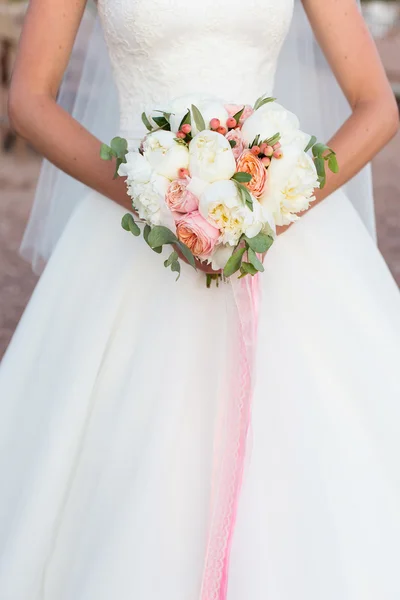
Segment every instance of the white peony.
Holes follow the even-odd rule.
[[[190,157],[189,164],[190,176],[199,178],[210,183],[221,180],[229,180],[235,172],[236,168],[236,162],[230,145],[227,139],[217,132],[206,130],[196,135],[190,143],[189,151]]]
[[[134,181],[128,184],[128,193],[132,199],[133,205],[142,220],[153,226],[158,225],[162,225],[170,229],[175,232],[176,228],[172,214],[165,202],[165,195],[170,184],[170,180],[153,172],[148,182],[144,182]]]
[[[152,169],[157,173],[171,180],[178,178],[178,172],[180,168],[188,168],[189,160],[189,154],[187,146],[176,141],[176,137],[174,133],[169,131],[159,130],[146,136],[143,145],[144,156],[148,161]]]
[[[280,141],[282,145],[294,144],[302,150],[306,147],[311,137],[299,130],[299,118],[276,102],[271,102],[264,105],[253,113],[244,123],[241,131],[246,144],[251,144],[258,134],[260,136],[260,140],[263,141],[273,136],[278,132],[281,136]]]
[[[318,177],[314,163],[310,156],[295,146],[290,146],[283,149],[283,157],[279,159],[273,159],[268,170],[268,178],[264,193],[259,202],[272,213],[277,225],[285,225],[295,221],[299,218],[296,213],[301,212],[309,208],[310,202],[315,199],[314,189],[319,187]]]
[[[187,95],[177,98],[172,102],[168,111],[172,113],[170,119],[171,130],[176,133],[179,129],[180,124],[187,111],[191,110],[191,106],[194,105],[200,110],[205,122],[206,127],[208,129],[211,119],[216,118],[220,120],[221,125],[225,126],[227,120],[229,115],[225,108],[223,103],[216,98],[206,95],[197,94],[195,95]],[[198,131],[192,114],[191,117],[192,135],[196,135]]]
[[[126,156],[126,163],[122,163],[119,168],[118,174],[123,177],[127,177],[127,184],[134,181],[140,183],[146,183],[150,181],[152,171],[149,163],[146,158],[136,151],[134,152],[129,152]]]
[[[235,246],[238,242],[240,237],[243,233],[251,238],[258,234],[269,220],[269,215],[258,202],[254,197],[253,200],[253,206],[254,210],[252,212],[243,202],[233,181],[225,180],[212,183],[205,190],[200,198],[199,209],[202,216],[221,231],[220,243]]]
[[[211,256],[207,261],[212,267],[216,271],[224,269],[228,261],[232,254],[233,250],[232,246],[228,245],[224,245],[220,244],[220,245],[216,246]]]

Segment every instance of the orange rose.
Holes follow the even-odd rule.
[[[252,178],[249,182],[244,184],[255,197],[261,197],[265,188],[266,178],[266,170],[263,164],[259,158],[253,154],[252,154],[250,150],[245,150],[240,156],[237,162],[237,172],[243,172],[251,174]]]

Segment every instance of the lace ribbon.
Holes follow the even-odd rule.
[[[237,347],[230,371],[231,376],[226,400],[221,408],[215,433],[213,475],[211,499],[211,512],[200,600],[226,600],[227,595],[230,554],[244,470],[247,437],[251,418],[251,407],[254,382],[254,364],[258,324],[258,313],[260,293],[259,284],[259,274],[252,277],[248,276],[241,279],[236,278],[231,282],[235,307],[235,322],[237,326]]]

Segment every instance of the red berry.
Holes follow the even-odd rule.
[[[257,156],[260,152],[260,147],[258,146],[253,146],[251,149],[251,153]]]
[[[271,163],[271,159],[268,157],[264,156],[261,160],[265,167],[267,168],[270,164]]]
[[[211,129],[216,130],[220,127],[220,120],[216,118],[212,118],[214,119],[211,119],[210,124]]]
[[[221,126],[219,127],[218,127],[216,131],[222,135],[226,135],[227,131],[227,129],[225,127]]]
[[[267,145],[264,141],[260,146],[260,153],[265,154],[266,149],[267,147]]]
[[[283,155],[282,151],[278,150],[273,153],[273,157],[277,159],[281,159],[283,156]]]
[[[229,117],[226,122],[226,124],[227,128],[231,129],[235,128],[237,124],[235,119],[233,117]]]
[[[180,129],[176,135],[177,138],[184,139],[186,136],[186,134],[182,131]]]
[[[278,141],[277,143],[273,145],[273,150],[279,150],[281,147],[281,145]]]
[[[184,124],[183,126],[182,124],[181,130],[183,133],[187,135],[188,134],[191,132],[191,128],[192,129],[190,124]]]

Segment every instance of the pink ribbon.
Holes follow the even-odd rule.
[[[230,555],[243,477],[248,433],[251,419],[251,409],[254,380],[254,362],[257,337],[259,304],[259,274],[253,277],[247,276],[241,279],[236,278],[231,283],[235,305],[238,340],[236,358],[233,364],[228,397],[222,408],[215,434],[212,496],[211,501],[211,514],[200,600],[226,600],[227,595]]]

